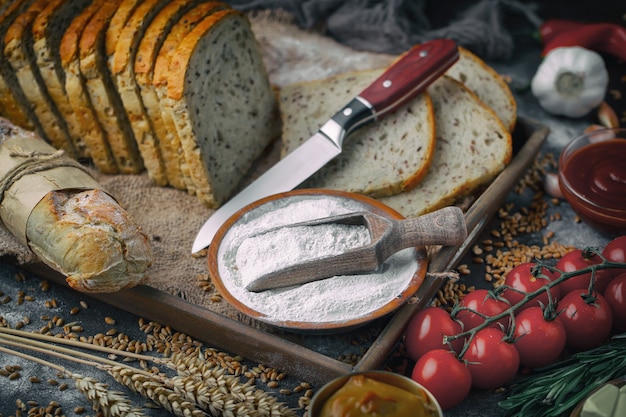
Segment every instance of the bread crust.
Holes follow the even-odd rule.
[[[109,293],[136,286],[145,280],[148,269],[152,263],[152,255],[148,238],[112,197],[100,190],[77,191],[53,191],[46,195],[31,213],[27,226],[27,236],[31,249],[47,264],[65,275],[68,285],[78,291],[89,293]]]

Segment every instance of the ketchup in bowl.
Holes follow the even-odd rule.
[[[580,136],[567,145],[561,154],[559,165],[559,182],[562,193],[579,217],[591,226],[610,234],[622,234],[626,232],[626,129],[602,129]]]

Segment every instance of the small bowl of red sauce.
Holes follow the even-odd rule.
[[[559,181],[560,189],[564,197],[570,204],[575,213],[586,223],[596,229],[612,235],[626,234],[626,129],[600,129],[581,135],[568,144],[561,153],[559,163]]]

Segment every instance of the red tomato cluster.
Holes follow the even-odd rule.
[[[500,291],[477,289],[466,295],[452,313],[440,307],[429,307],[421,310],[410,320],[405,333],[406,354],[415,362],[412,372],[412,378],[430,390],[445,410],[460,404],[473,387],[479,389],[493,389],[510,382],[521,368],[540,368],[557,360],[566,347],[577,350],[589,349],[604,343],[613,331],[622,332],[626,330],[626,270],[618,269],[596,270],[594,292],[589,292],[591,274],[575,275],[551,285],[561,275],[534,263],[522,263],[507,273],[505,284]],[[594,264],[602,264],[602,257],[577,249],[567,254],[557,261],[554,269],[567,273],[580,270]],[[626,236],[621,236],[609,242],[602,252],[604,258],[612,262],[626,263]],[[537,295],[524,302],[526,295],[532,293]]]

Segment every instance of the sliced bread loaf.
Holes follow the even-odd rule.
[[[117,163],[113,157],[106,137],[106,133],[98,121],[96,112],[93,106],[86,87],[84,78],[80,70],[80,49],[79,44],[82,38],[94,36],[93,32],[84,33],[84,29],[105,3],[111,4],[107,7],[114,7],[115,2],[107,0],[93,0],[95,1],[72,21],[62,37],[59,52],[62,69],[62,73],[65,77],[64,90],[67,94],[67,98],[83,136],[83,142],[94,165],[102,172],[108,174],[114,174],[118,173]]]
[[[114,0],[104,4],[92,18],[84,30],[80,43],[80,70],[84,78],[88,93],[98,120],[106,133],[107,140],[119,172],[129,174],[141,172],[144,167],[132,129],[120,97],[117,92],[109,70],[108,61],[114,50],[109,55],[107,51],[115,45],[123,27],[120,22],[126,23],[138,4],[138,0]],[[109,24],[115,21],[115,26]]]
[[[4,57],[0,62],[0,114],[12,121],[13,123],[30,130],[36,130],[41,137],[44,137],[44,133],[39,122],[33,112],[32,107],[19,88],[12,89],[11,86],[17,86],[17,80],[11,67]],[[8,29],[19,15],[32,3],[32,0],[16,0],[4,6],[0,15],[0,51],[4,50],[4,39]]]
[[[84,158],[89,157],[80,126],[76,120],[76,116],[70,103],[65,88],[65,75],[60,60],[59,51],[62,37],[72,22],[92,1],[88,0],[71,1],[67,0],[53,0],[48,5],[34,20],[32,30],[34,56],[39,73],[52,102],[67,125],[68,133],[78,158]]]
[[[179,138],[177,134],[175,124],[169,112],[161,112],[161,100],[167,100],[167,79],[172,55],[184,37],[200,22],[211,13],[228,8],[227,4],[220,2],[209,2],[199,4],[179,19],[167,33],[160,48],[156,51],[148,45],[146,49],[142,52],[144,56],[151,56],[155,53],[154,62],[150,65],[149,60],[144,59],[140,62],[136,59],[135,70],[136,78],[141,91],[142,99],[160,145],[165,164],[169,184],[176,188],[186,190],[193,194],[195,189],[186,163]]]
[[[508,163],[512,156],[511,136],[508,130],[492,110],[488,107],[460,82],[444,75],[427,89],[433,101],[437,131],[436,147],[432,164],[428,173],[424,178],[413,190],[379,199],[385,204],[391,207],[406,217],[414,217],[454,203],[460,196],[469,194],[478,187],[493,179]]]
[[[359,129],[344,141],[344,151],[301,185],[306,188],[325,188],[343,190],[378,197],[396,194],[414,187],[428,171],[435,146],[435,125],[432,105],[428,94],[422,94],[379,122]],[[322,124],[379,76],[383,70],[371,70],[344,73],[319,81],[297,83],[283,87],[280,92],[280,105],[283,121],[283,138],[282,156],[287,155],[314,134]]]
[[[144,164],[150,178],[158,185],[167,185],[167,177],[163,160],[158,143],[149,120],[146,115],[134,76],[134,64],[139,44],[151,22],[161,11],[168,4],[169,0],[144,0],[133,12],[121,32],[113,53],[108,61],[113,83],[118,93],[130,124]],[[184,6],[181,1],[170,2],[167,10],[179,9]]]
[[[65,150],[71,157],[77,157],[64,119],[59,113],[48,93],[36,63],[33,47],[32,25],[36,17],[43,12],[48,4],[49,0],[35,0],[26,10],[19,14],[7,31],[4,41],[4,57],[8,62],[15,74],[18,84],[10,86],[14,91],[20,88],[31,105],[34,113],[41,125],[47,139],[55,148]]]
[[[500,74],[478,57],[467,49],[460,47],[459,50],[460,53],[459,60],[445,73],[463,83],[490,107],[491,107],[509,130],[513,131],[517,117],[517,105],[509,87]]]
[[[196,23],[212,9],[216,9],[223,3],[215,2],[201,2],[194,0],[185,1],[181,0],[165,7],[155,18],[145,32],[140,42],[135,59],[133,73],[137,86],[136,93],[139,97],[132,103],[136,105],[141,104],[141,108],[135,108],[125,104],[129,112],[137,113],[142,112],[147,121],[144,125],[149,125],[162,159],[167,184],[179,189],[186,189],[180,173],[180,163],[177,151],[168,144],[166,132],[160,110],[159,99],[153,84],[154,69],[157,57],[162,50],[164,55],[173,50],[180,41],[179,37],[174,44],[175,34],[166,41],[172,32],[181,33],[175,26],[191,27]]]
[[[210,15],[200,23],[182,40],[172,58],[167,82],[168,100],[163,101],[164,109],[172,113],[185,157],[201,201],[210,207],[217,207],[236,190],[241,180],[271,141],[280,135],[280,118],[277,100],[266,73],[258,45],[246,17],[236,10],[223,10]]]

